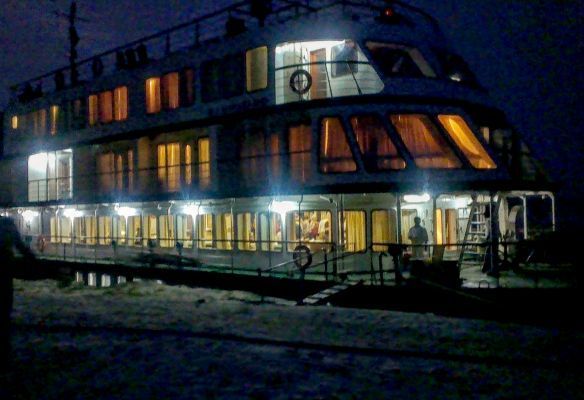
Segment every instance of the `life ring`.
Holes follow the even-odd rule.
[[[46,241],[45,243],[45,239],[43,235],[39,235],[37,238],[37,244],[36,242],[37,248],[41,253],[44,252]]]
[[[307,246],[303,245],[297,245],[293,252],[293,258],[294,262],[298,269],[303,270],[307,269],[312,263],[312,255],[310,250]]]
[[[300,95],[306,94],[310,89],[312,85],[312,77],[308,71],[300,69],[292,73],[289,80],[289,85],[292,91]],[[305,81],[306,83],[303,87],[301,84]]]

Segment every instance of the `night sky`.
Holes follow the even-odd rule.
[[[420,6],[437,18],[450,42],[466,60],[500,107],[504,110],[557,182],[562,186],[558,210],[560,219],[584,222],[584,213],[575,211],[575,205],[584,200],[584,169],[580,160],[584,145],[582,93],[584,89],[584,35],[581,23],[584,19],[584,2],[576,0],[512,0],[409,0],[411,4]],[[9,86],[67,64],[67,20],[57,16],[56,11],[68,12],[69,0],[3,0],[0,4],[0,88],[0,109],[6,106]],[[226,0],[206,1],[198,0],[115,0],[78,0],[78,15],[84,19],[77,24],[81,40],[78,47],[81,58],[185,21],[233,2]]]

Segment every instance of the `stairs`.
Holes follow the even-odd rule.
[[[359,281],[343,282],[336,285],[323,290],[305,298],[298,302],[299,305],[308,305],[313,306],[325,304],[328,299],[333,296],[363,283],[360,279]]]

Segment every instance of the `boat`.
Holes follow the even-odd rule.
[[[42,258],[109,263],[157,263],[205,268],[231,273],[298,274],[319,280],[324,276],[364,278],[372,285],[396,277],[420,254],[424,260],[449,261],[461,275],[496,273],[507,243],[533,238],[555,229],[554,185],[519,134],[489,96],[462,57],[452,50],[434,17],[404,1],[323,0],[253,1],[242,1],[174,27],[79,61],[13,86],[11,100],[3,114],[3,158],[0,164],[0,200],[2,216],[13,218],[33,250]],[[408,237],[417,217],[428,236],[428,243],[412,244]]]

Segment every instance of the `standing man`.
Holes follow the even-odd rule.
[[[411,242],[413,246],[412,253],[412,260],[425,260],[425,253],[424,248],[427,244],[428,240],[428,235],[426,229],[420,225],[421,221],[420,217],[414,217],[414,226],[410,228],[408,234],[408,238]]]
[[[12,219],[4,217],[0,217],[0,352],[3,363],[7,361],[11,350],[10,341],[10,315],[12,310],[13,300],[13,270],[15,258],[14,247],[25,257],[34,258],[34,255],[22,240],[18,231]]]

